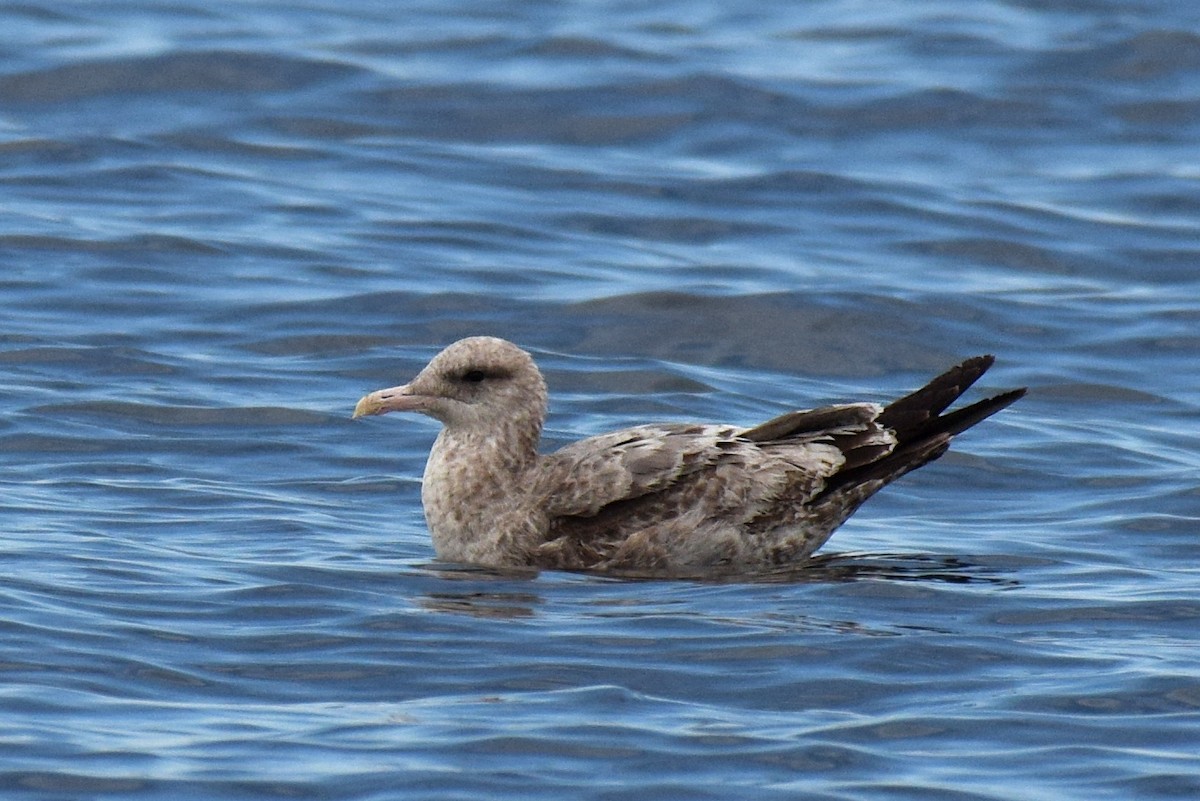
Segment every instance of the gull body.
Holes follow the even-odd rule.
[[[441,560],[497,567],[538,567],[656,575],[698,576],[761,572],[802,563],[869,497],[894,479],[944,454],[952,437],[1022,397],[1024,389],[1006,392],[951,412],[944,410],[992,365],[992,356],[969,358],[920,389],[888,405],[866,402],[789,412],[755,427],[683,423],[645,425],[585,439],[543,456],[537,451],[547,411],[547,385],[529,353],[496,337],[471,337],[449,345],[407,384],[370,393],[358,402],[354,417],[405,411],[426,414],[443,424],[425,466],[421,497],[435,551]]]

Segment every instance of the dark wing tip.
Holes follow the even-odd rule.
[[[989,353],[967,359],[931,380],[924,386],[888,404],[878,417],[877,422],[881,425],[894,430],[901,442],[942,430],[936,423],[942,413],[983,375],[994,363],[995,357]]]
[[[980,401],[936,418],[936,431],[953,435],[958,434],[1015,402],[1027,393],[1027,388],[1022,387]]]
[[[945,410],[973,384],[994,362],[994,356],[984,355],[968,359],[935,378],[923,387],[886,406],[877,419],[877,423],[893,430],[896,436],[895,448],[874,459],[867,453],[864,458],[848,459],[846,467],[832,477],[818,498],[831,498],[860,484],[877,483],[870,492],[908,472],[940,457],[948,448],[952,437],[1010,405],[1026,394],[1026,387],[1010,390],[944,414]]]

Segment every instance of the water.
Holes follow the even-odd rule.
[[[1200,382],[1200,97],[1200,21],[1188,4],[1160,2],[811,4],[584,3],[28,2],[0,9],[0,453],[0,787],[5,798],[1188,799],[1200,796]],[[780,582],[633,582],[559,573],[515,577],[435,562],[421,516],[417,482],[435,427],[421,419],[348,420],[361,393],[405,379],[446,342],[475,332],[506,335],[533,350],[553,389],[549,444],[653,419],[755,422],[794,406],[897,395],[967,354],[997,353],[986,389],[1030,385],[1030,397],[961,438],[952,454],[878,495],[834,537],[813,569]]]

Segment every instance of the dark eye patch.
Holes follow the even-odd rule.
[[[462,380],[471,383],[479,383],[489,376],[482,370],[476,369],[472,369],[463,374]]]

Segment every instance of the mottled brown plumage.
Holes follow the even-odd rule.
[[[913,393],[887,405],[856,403],[788,413],[748,430],[734,426],[690,424],[646,425],[585,439],[543,456],[537,450],[547,408],[547,388],[530,355],[511,343],[494,337],[471,337],[448,346],[408,384],[371,393],[358,402],[354,417],[397,411],[418,411],[444,424],[431,451],[422,485],[422,501],[436,552],[444,560],[500,567],[524,566],[690,576],[756,572],[798,563],[811,555],[858,506],[887,483],[945,453],[952,437],[1023,396],[1024,389],[1007,392],[949,413],[942,413],[993,364],[991,355],[968,359]]]

